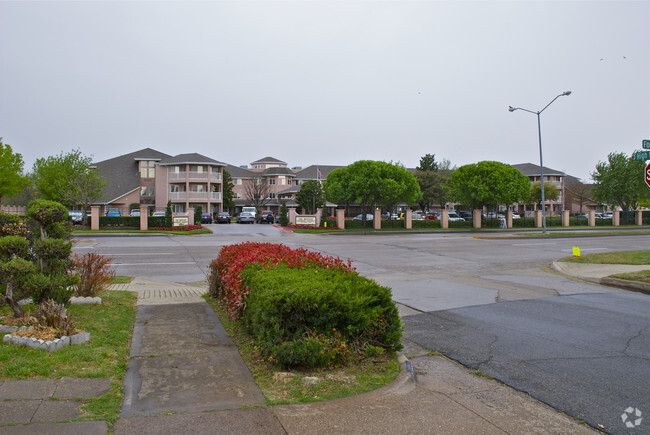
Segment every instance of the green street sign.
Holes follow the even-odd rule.
[[[642,145],[643,149],[650,149],[650,140],[642,140]]]
[[[635,160],[642,161],[650,160],[650,151],[636,151],[634,157],[635,155]]]

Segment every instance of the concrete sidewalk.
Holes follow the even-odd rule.
[[[485,378],[452,361],[406,342],[403,353],[412,364],[418,380],[404,371],[390,384],[372,392],[330,401],[267,407],[264,398],[236,349],[207,303],[199,297],[206,288],[148,280],[136,279],[124,289],[138,292],[138,311],[125,387],[122,417],[112,427],[113,434],[220,433],[269,433],[273,434],[342,433],[385,433],[394,432],[417,433],[592,433],[593,429],[541,403],[494,380]],[[0,434],[60,434],[79,433],[104,434],[110,432],[106,422],[54,423],[79,417],[79,398],[100,395],[109,380],[83,380],[65,378],[58,380],[22,381],[6,381],[0,385]],[[561,271],[566,274],[578,272],[570,265]],[[600,273],[609,274],[612,270],[601,266]],[[22,412],[30,405],[33,412]],[[97,381],[97,385],[84,384]],[[573,275],[584,280],[583,275]]]
[[[641,271],[646,270],[650,270],[650,265],[631,265],[609,264],[574,263],[568,262],[553,262],[551,266],[554,270],[564,275],[589,282],[621,288],[628,290],[637,291],[650,294],[650,284],[614,278],[610,278],[611,275]]]

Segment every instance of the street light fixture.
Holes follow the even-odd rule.
[[[544,182],[543,163],[542,150],[541,127],[540,114],[547,108],[557,99],[562,96],[567,96],[571,95],[571,91],[566,91],[561,94],[557,96],[552,100],[542,109],[538,111],[534,111],[523,108],[510,106],[508,107],[509,112],[513,112],[517,110],[523,110],[523,111],[537,115],[538,125],[539,144],[540,162],[541,197],[542,211],[542,215],[543,233],[546,234],[546,216],[545,201]]]

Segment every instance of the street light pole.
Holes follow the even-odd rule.
[[[540,159],[540,179],[542,214],[543,234],[547,233],[546,232],[546,220],[545,197],[544,183],[543,160],[542,146],[541,129],[541,120],[540,116],[542,112],[552,104],[557,99],[562,96],[567,96],[571,95],[571,91],[567,91],[557,96],[552,100],[542,109],[538,111],[532,111],[524,108],[509,106],[509,111],[513,112],[516,110],[522,110],[526,112],[534,114],[537,116],[538,124],[539,149]]]

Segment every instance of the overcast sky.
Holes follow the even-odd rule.
[[[0,1],[0,137],[22,155],[29,171],[37,158],[77,149],[99,161],[148,147],[170,154],[194,152],[238,166],[269,155],[287,162],[290,167],[314,164],[346,165],[361,159],[392,161],[414,168],[427,152],[458,166],[483,160],[539,164],[537,120],[535,114],[507,111],[509,105],[539,111],[558,94],[571,89],[572,95],[557,99],[541,116],[544,165],[588,181],[596,165],[614,151],[629,154],[640,148],[642,139],[650,139],[650,10],[648,1],[502,1],[380,1],[297,1],[111,2]]]

